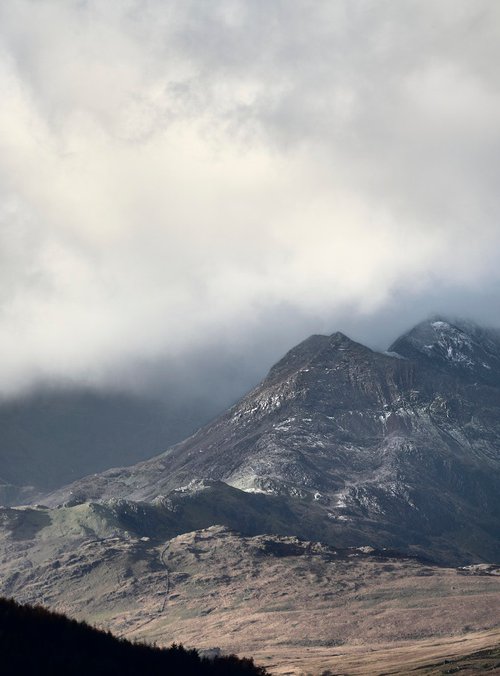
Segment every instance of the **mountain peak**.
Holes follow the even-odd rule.
[[[312,364],[317,366],[321,364],[325,365],[337,359],[339,355],[349,349],[372,352],[368,348],[354,341],[342,332],[338,331],[329,336],[318,334],[314,334],[294,347],[286,353],[284,357],[275,364],[270,370],[266,381],[272,381],[276,379],[286,377],[295,372],[306,368]]]
[[[340,331],[336,331],[329,336],[329,345],[341,345],[343,344],[348,345],[361,345],[347,336],[347,335]]]
[[[449,368],[469,375],[475,379],[497,382],[500,377],[500,334],[497,330],[481,328],[470,320],[458,319],[452,319],[438,315],[419,323],[399,338],[390,346],[389,350],[409,359],[430,361],[435,366]]]

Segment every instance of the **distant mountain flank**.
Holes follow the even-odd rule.
[[[150,457],[188,435],[215,413],[201,402],[189,406],[173,396],[164,400],[143,395],[84,387],[50,387],[46,386],[26,395],[0,402],[0,503],[7,504],[26,501],[32,495],[59,487],[90,473],[103,471],[113,466],[131,464]]]
[[[244,496],[259,493],[268,524],[289,521],[292,534],[300,512],[301,536],[307,537],[308,526],[316,539],[320,530],[331,543],[338,537],[344,545],[370,544],[418,552],[444,562],[469,562],[500,559],[500,332],[469,323],[436,317],[421,323],[396,340],[386,353],[376,352],[338,332],[328,336],[314,335],[292,349],[272,368],[265,380],[225,413],[193,435],[155,458],[127,468],[115,469],[82,479],[43,498],[48,506],[120,499],[127,501],[177,503],[176,495],[196,495],[211,483],[226,484],[242,493],[241,504],[249,502]]]

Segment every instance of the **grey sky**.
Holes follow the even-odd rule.
[[[384,346],[404,327],[432,312],[451,312],[499,326],[500,275],[499,176],[500,122],[500,5],[493,0],[134,0],[7,0],[0,4],[0,341],[3,391],[11,391],[51,376],[97,381],[136,380],[138,365],[195,363],[212,387],[223,363],[231,365],[222,389],[251,381],[288,347],[311,333],[342,329],[375,346]]]

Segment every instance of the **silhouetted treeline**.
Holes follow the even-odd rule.
[[[120,676],[178,676],[200,675],[205,676],[265,676],[266,670],[253,664],[252,659],[240,659],[235,656],[222,656],[211,659],[200,657],[196,650],[187,650],[178,645],[163,649],[114,637],[110,632],[104,632],[38,606],[21,605],[12,600],[0,599],[0,672],[2,676],[21,675],[35,676],[45,674],[71,676],[111,676],[116,674]]]

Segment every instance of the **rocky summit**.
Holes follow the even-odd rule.
[[[347,546],[367,545],[397,548],[451,564],[500,559],[500,333],[465,322],[436,318],[423,322],[396,340],[386,353],[376,352],[338,332],[330,336],[314,335],[290,350],[270,371],[265,380],[228,411],[183,442],[149,461],[91,476],[42,498],[50,506],[117,499],[178,505],[180,499],[223,484],[238,491],[243,524],[255,532],[255,501],[251,502],[253,513],[245,522],[244,513],[254,494],[259,494],[268,529],[273,520],[268,514],[278,515],[281,533],[289,517],[290,534],[326,539]]]

